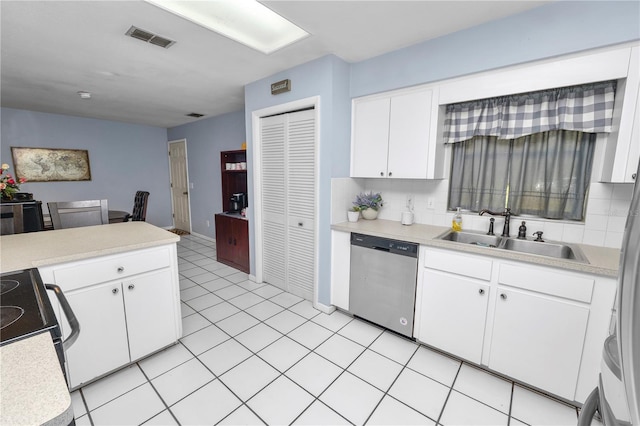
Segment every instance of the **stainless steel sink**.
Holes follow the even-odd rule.
[[[538,242],[530,240],[509,238],[503,240],[500,248],[508,250],[556,258],[580,261],[584,263],[588,263],[588,261],[582,252],[579,248],[565,243],[545,241],[546,242]]]
[[[478,232],[469,231],[459,232],[449,231],[438,238],[442,240],[493,248],[548,257],[559,259],[573,260],[578,262],[589,263],[586,257],[577,246],[565,243],[553,241],[538,242],[530,240],[503,237],[492,235],[488,235]]]
[[[481,246],[494,247],[498,247],[503,237],[493,235],[489,235],[467,231],[463,232],[458,232],[450,231],[445,234],[438,239],[461,243],[472,244]]]

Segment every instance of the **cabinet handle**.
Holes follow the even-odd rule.
[[[305,226],[304,225],[303,222],[298,222],[298,226],[301,227]]]
[[[233,240],[233,244],[234,246],[237,245],[237,242],[235,238]]]
[[[122,267],[119,267],[117,268],[117,272],[120,273],[124,272],[124,267],[120,266]]]
[[[505,293],[501,293],[503,294],[500,294],[501,299],[506,300],[507,300],[507,295]]]
[[[380,176],[383,177],[384,176],[384,172],[380,172]]]
[[[113,290],[112,288],[112,292],[115,296],[117,294],[119,290],[117,289],[119,288],[114,288]]]
[[[634,179],[635,181],[637,174],[636,173],[633,173],[631,177],[633,181]]]
[[[229,244],[232,244],[232,238],[230,237],[228,241]]]
[[[129,284],[128,287],[129,290],[133,290],[135,287],[135,285],[133,284]]]
[[[485,294],[485,290],[481,288],[481,290],[480,288],[478,292],[480,295],[484,295]]]
[[[392,176],[392,172],[389,172],[388,175],[390,178]]]

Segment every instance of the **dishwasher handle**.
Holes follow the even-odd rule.
[[[387,247],[371,247],[372,249],[380,251],[389,252],[390,252],[390,249]]]
[[[71,347],[75,342],[79,336],[80,330],[80,325],[77,319],[64,294],[59,286],[52,284],[45,284],[45,288],[48,290],[52,290],[55,294],[67,319],[67,320],[71,327],[71,332],[67,339],[62,342],[63,348],[65,351]]]

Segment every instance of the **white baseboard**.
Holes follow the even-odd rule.
[[[336,307],[332,305],[326,305],[319,302],[315,302],[314,304],[313,302],[313,307],[317,309],[326,314],[330,314],[334,312],[336,309]]]
[[[248,280],[254,282],[258,283],[257,282],[257,279],[256,279],[255,275],[248,275]]]

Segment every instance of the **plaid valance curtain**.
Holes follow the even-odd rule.
[[[477,136],[495,136],[499,139],[511,139],[552,130],[568,130],[592,133],[611,132],[616,81],[603,82],[548,90],[448,105],[445,123],[445,143],[451,143],[465,141]]]

